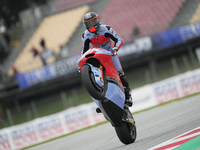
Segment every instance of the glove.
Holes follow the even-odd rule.
[[[113,56],[117,55],[118,47],[113,47],[111,51],[112,55]]]

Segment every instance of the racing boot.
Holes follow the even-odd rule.
[[[130,88],[125,88],[125,104],[129,106],[130,108],[133,104],[131,95],[131,91]]]
[[[125,93],[125,104],[129,106],[130,108],[132,106],[133,102],[132,101],[131,92],[129,86],[129,84],[127,80],[123,70],[118,70],[118,73],[124,87]]]
[[[99,107],[97,107],[96,110],[97,113],[102,113]]]

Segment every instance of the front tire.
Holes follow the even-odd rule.
[[[92,74],[91,69],[89,65],[84,65],[82,68],[81,72],[81,76],[82,82],[89,94],[94,98],[98,100],[104,100],[105,98],[105,93],[103,89],[103,92],[101,92],[96,88],[94,83],[93,82],[92,78],[93,72]]]

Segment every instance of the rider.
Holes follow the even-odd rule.
[[[123,40],[118,36],[117,35],[115,31],[109,26],[101,24],[99,18],[97,14],[93,12],[87,12],[83,18],[83,23],[86,29],[82,35],[83,46],[82,53],[80,54],[84,54],[89,48],[90,47],[90,43],[94,46],[98,46],[102,47],[107,50],[112,52],[113,56],[112,57],[113,62],[118,72],[120,78],[124,87],[125,87],[125,99],[126,97],[125,104],[127,104],[130,108],[132,105],[132,99],[131,97],[129,85],[126,78],[117,54],[116,52],[118,51],[123,44]],[[114,41],[114,47],[113,45],[110,40]]]

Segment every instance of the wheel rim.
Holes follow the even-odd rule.
[[[136,130],[135,125],[131,124],[129,124],[129,131],[132,138],[135,139],[136,137]]]
[[[92,80],[92,83],[97,90],[101,93],[103,94],[104,92],[104,87],[100,87],[96,84],[95,80],[94,75],[91,71],[91,69],[87,70],[89,71],[91,82]]]

